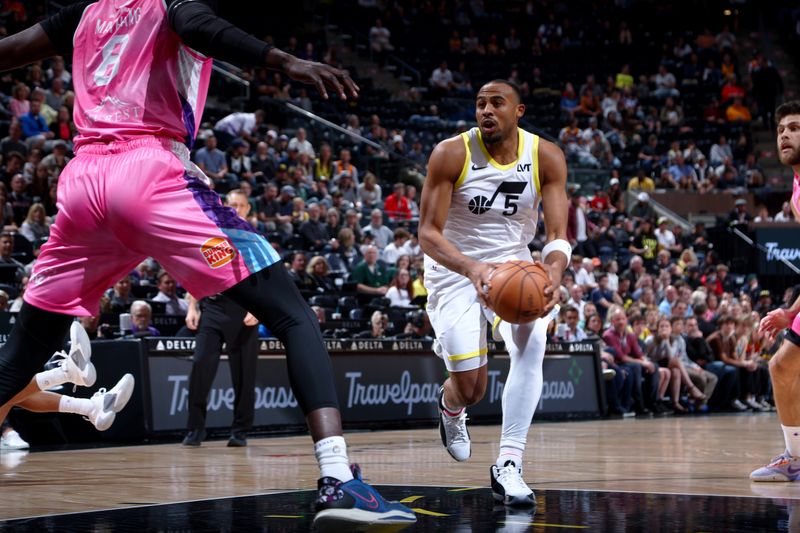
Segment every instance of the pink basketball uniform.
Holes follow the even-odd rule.
[[[218,195],[208,187],[209,179],[189,159],[189,148],[195,138],[206,96],[212,60],[186,47],[169,27],[163,0],[102,0],[87,7],[74,36],[73,79],[76,96],[74,118],[79,134],[75,140],[76,154],[59,177],[58,212],[48,242],[43,246],[24,296],[26,302],[49,311],[77,315],[96,314],[101,294],[148,256],[154,258],[197,298],[226,290],[248,276],[280,260],[268,242],[231,209],[223,206]]]
[[[795,173],[793,179],[793,193],[791,199],[791,204],[793,212],[797,221],[800,222],[800,174]],[[791,328],[796,334],[800,335],[800,314],[797,314],[794,319]]]

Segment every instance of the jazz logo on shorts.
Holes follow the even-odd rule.
[[[236,251],[226,239],[217,237],[209,239],[201,246],[201,252],[205,260],[212,269],[219,268],[231,262],[236,257]]]

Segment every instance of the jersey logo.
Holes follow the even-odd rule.
[[[521,163],[517,165],[517,172],[529,172],[531,168],[531,163],[527,163],[523,164]]]
[[[486,168],[486,166],[484,166],[480,167],[475,164],[472,164],[472,167],[471,167],[473,171],[477,171]]]
[[[517,201],[527,186],[527,182],[517,181],[508,181],[500,184],[493,196],[489,199],[481,195],[473,197],[468,204],[468,208],[473,214],[480,215],[488,211],[492,206],[499,193],[505,193],[505,209],[501,214],[505,216],[512,216],[517,212],[518,208]]]

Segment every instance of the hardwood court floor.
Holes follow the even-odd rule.
[[[530,433],[524,475],[533,488],[574,490],[717,495],[800,499],[800,484],[752,484],[748,479],[749,472],[783,450],[782,436],[775,413],[765,414],[731,415],[534,424]],[[195,449],[174,444],[31,453],[5,452],[0,455],[0,496],[5,504],[0,509],[0,520],[15,518],[284,491],[315,487],[317,472],[308,437],[251,438],[247,449],[227,448],[224,441],[207,442]],[[370,482],[385,485],[488,487],[488,470],[496,455],[499,426],[472,426],[473,454],[469,462],[456,464],[441,447],[436,429],[350,433],[348,437],[351,460],[359,462]]]

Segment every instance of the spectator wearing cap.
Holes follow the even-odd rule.
[[[157,276],[157,286],[159,290],[158,294],[152,298],[152,302],[165,302],[165,314],[172,315],[185,316],[188,310],[188,302],[184,299],[177,297],[177,284],[173,277],[166,271],[162,269]]]
[[[204,147],[197,150],[194,157],[194,161],[198,166],[212,181],[213,188],[218,192],[223,193],[236,187],[238,183],[235,175],[229,173],[225,153],[217,147],[217,138],[212,135],[206,138]]]
[[[717,282],[723,292],[734,293],[736,288],[736,283],[734,279],[729,274],[729,267],[724,264],[718,264],[716,267],[717,278]]]
[[[639,222],[644,219],[653,219],[655,212],[650,202],[650,195],[646,192],[640,192],[637,196],[637,202],[633,205],[629,214],[630,218],[635,222]]]
[[[351,282],[357,283],[357,291],[364,294],[369,294],[379,296],[384,296],[388,290],[388,285],[391,279],[390,273],[384,263],[378,261],[379,252],[377,247],[368,245],[364,251],[364,260],[353,268],[349,278]]]
[[[230,143],[231,149],[227,156],[227,165],[231,173],[235,175],[237,179],[237,183],[243,181],[249,181],[252,185],[254,181],[252,169],[251,160],[248,155],[249,147],[248,143],[244,139],[236,138]]]
[[[627,188],[630,191],[654,192],[655,188],[655,182],[648,176],[647,176],[644,169],[639,169],[636,176],[630,180],[629,180]]]
[[[263,110],[258,110],[252,113],[237,112],[229,114],[217,122],[214,127],[214,133],[218,138],[224,149],[231,144],[235,138],[241,138],[252,144],[256,144],[258,141],[257,134],[259,126],[263,123],[265,114]]]
[[[734,208],[728,215],[728,224],[731,226],[746,226],[752,222],[753,218],[747,210],[747,200],[740,198],[735,201]]]
[[[669,228],[669,220],[665,217],[660,217],[658,220],[657,227],[654,232],[660,247],[671,252],[673,251],[677,251],[676,247],[677,245],[676,239],[673,233]]]
[[[755,309],[762,317],[774,309],[771,292],[767,290],[761,290],[758,294],[758,299],[756,304]]]
[[[300,225],[299,232],[303,239],[304,243],[304,249],[315,252],[321,251],[326,245],[328,241],[328,233],[325,224],[320,220],[321,212],[319,204],[315,202],[310,204],[307,209],[308,216],[308,220]]]
[[[374,240],[374,245],[381,250],[385,248],[392,240],[394,235],[391,229],[383,224],[383,212],[379,209],[373,209],[370,215],[370,223],[362,229],[362,233],[371,235]]]
[[[340,152],[340,159],[334,163],[333,182],[337,184],[343,175],[348,175],[357,185],[359,182],[359,176],[358,171],[351,161],[351,153],[349,149],[342,149]]]
[[[63,140],[56,140],[53,144],[53,151],[42,159],[40,164],[46,168],[50,177],[57,180],[61,173],[63,171],[70,159],[67,155],[68,148],[67,143]]]
[[[400,182],[394,184],[394,192],[387,197],[384,203],[384,211],[389,220],[394,221],[399,221],[410,220],[412,216],[408,201],[405,195],[405,185]]]
[[[303,128],[298,128],[295,136],[289,142],[288,148],[290,151],[295,150],[299,153],[307,154],[311,159],[315,159],[315,152],[311,142],[307,138],[307,131]]]

